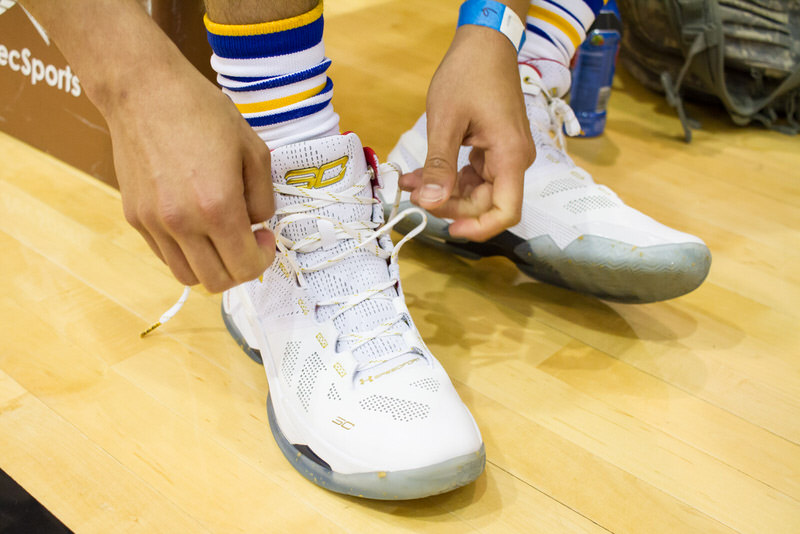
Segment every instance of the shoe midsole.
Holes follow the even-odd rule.
[[[483,445],[475,452],[432,465],[408,470],[396,471],[382,471],[348,474],[340,473],[332,470],[325,460],[317,456],[307,445],[291,443],[284,435],[277,420],[270,394],[267,400],[268,418],[272,434],[286,458],[299,473],[316,484],[335,492],[373,499],[396,500],[414,499],[446,492],[470,483],[480,475],[485,466],[485,450]],[[246,354],[257,363],[264,364],[259,350],[251,347],[241,334],[232,317],[223,307],[222,314],[224,323],[229,332]]]
[[[447,492],[470,483],[479,477],[485,466],[485,451],[483,443],[478,451],[432,465],[403,471],[379,471],[351,474],[342,474],[334,471],[307,455],[284,437],[276,420],[271,399],[268,395],[267,402],[268,419],[273,436],[281,451],[294,468],[307,479],[322,487],[335,492],[366,498],[382,500],[404,500],[421,498]]]

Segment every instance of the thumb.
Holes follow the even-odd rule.
[[[458,154],[463,136],[463,132],[458,129],[455,124],[448,122],[435,121],[429,118],[427,125],[429,142],[426,160],[422,172],[421,186],[419,187],[417,201],[420,206],[427,209],[435,209],[444,203],[450,196],[456,182]]]

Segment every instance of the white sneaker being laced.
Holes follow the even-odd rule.
[[[455,253],[476,259],[484,256],[499,255],[508,257],[524,272],[539,280],[611,300],[636,303],[664,300],[688,293],[700,285],[708,273],[712,255],[699,238],[670,228],[628,206],[609,188],[596,184],[589,173],[577,166],[567,154],[563,133],[576,136],[580,127],[570,107],[554,93],[554,86],[569,87],[569,71],[558,63],[536,59],[519,66],[527,113],[537,152],[536,162],[526,171],[521,222],[485,243],[476,243],[454,238],[448,232],[449,221],[429,215],[427,226],[418,239]],[[411,130],[402,135],[389,157],[407,173],[423,166],[427,154],[426,119],[424,114]],[[392,199],[397,189],[396,182],[386,183],[383,199]],[[459,168],[469,164],[469,147],[462,147],[459,157]],[[409,205],[408,194],[403,194],[401,208]],[[408,224],[400,223],[396,230],[403,232],[408,231]],[[540,71],[547,73],[548,85],[543,80]]]
[[[287,145],[272,151],[272,172],[276,201],[276,214],[266,225],[275,232],[278,251],[274,262],[261,279],[240,285],[223,294],[223,316],[226,326],[248,355],[264,365],[269,383],[268,416],[274,438],[290,463],[309,480],[333,491],[375,499],[413,499],[448,491],[473,481],[482,471],[486,458],[479,430],[440,364],[423,343],[404,302],[396,254],[413,231],[394,247],[388,234],[395,223],[416,212],[423,220],[415,232],[423,229],[425,214],[417,208],[407,209],[383,226],[383,211],[372,190],[384,174],[399,171],[380,165],[370,149],[363,150],[355,133]]]

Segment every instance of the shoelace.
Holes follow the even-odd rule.
[[[251,230],[267,229],[274,232],[279,257],[275,261],[286,261],[301,286],[306,284],[303,273],[318,271],[341,261],[356,251],[365,247],[384,260],[389,259],[390,266],[396,265],[399,251],[404,244],[422,231],[428,222],[424,211],[416,207],[411,207],[397,213],[402,191],[398,188],[389,219],[384,225],[371,221],[339,222],[332,218],[316,215],[311,212],[335,203],[366,204],[371,205],[380,202],[372,196],[368,198],[355,196],[366,187],[371,187],[375,172],[370,167],[359,182],[343,192],[329,193],[322,190],[302,188],[274,183],[273,190],[283,195],[303,197],[311,201],[286,206],[277,210],[273,219],[252,225]],[[346,297],[336,298],[318,302],[317,306],[340,305],[330,319],[337,317],[365,300],[373,298],[392,299],[380,293],[397,284],[399,280],[394,274],[390,279],[369,289]],[[406,317],[402,314],[398,315],[367,332],[341,334],[336,341],[343,340],[350,342],[351,351],[372,340],[385,335],[403,335],[389,331]],[[297,260],[297,253],[305,253],[329,247],[340,240],[356,239],[355,246],[311,266],[303,267]],[[420,215],[421,222],[389,250],[382,248],[377,241],[380,237],[389,233],[392,228],[407,217],[414,214]],[[307,235],[297,242],[283,235],[283,231],[289,224],[308,219],[317,220],[319,231]],[[184,305],[191,290],[190,286],[185,286],[181,297],[151,326],[139,335],[144,337],[176,315]],[[383,359],[359,363],[351,370],[353,374],[410,352],[411,348],[387,355]],[[378,174],[390,172],[402,174],[401,168],[392,163],[379,165]],[[276,221],[272,227],[269,221]]]
[[[561,151],[566,151],[566,141],[564,135],[565,129],[567,135],[572,137],[581,133],[580,123],[571,107],[561,97],[551,96],[541,79],[526,77],[522,79],[523,84],[533,87],[534,89],[523,89],[523,91],[535,96],[541,94],[547,102],[547,110],[551,130],[554,135],[556,144]],[[618,195],[612,190],[604,185],[596,184],[588,173],[580,169],[585,175],[591,186],[618,200]]]
[[[550,94],[541,79],[533,78],[527,76],[521,81],[526,85],[534,87],[536,89],[523,91],[535,96],[541,94],[545,99],[547,103],[547,110],[550,118],[551,130],[555,136],[557,145],[563,150],[566,150],[566,144],[564,136],[564,129],[569,136],[577,136],[581,131],[580,124],[571,107],[561,98]]]

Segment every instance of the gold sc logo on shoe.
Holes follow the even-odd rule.
[[[286,185],[315,189],[326,187],[341,181],[344,177],[346,172],[346,167],[349,157],[345,156],[325,164],[319,167],[310,167],[288,171],[285,176]]]
[[[348,430],[352,429],[355,425],[355,423],[349,421],[340,416],[337,416],[336,419],[332,420],[333,423],[337,425],[342,427],[344,430]]]

